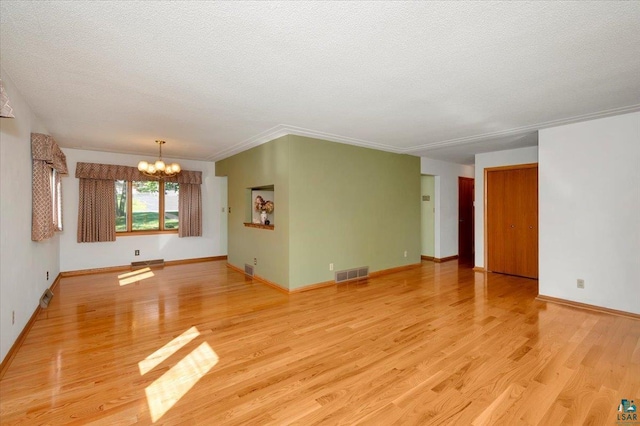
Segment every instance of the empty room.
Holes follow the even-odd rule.
[[[640,425],[640,76],[640,2],[364,1],[1,1],[0,10],[0,424],[405,425]]]

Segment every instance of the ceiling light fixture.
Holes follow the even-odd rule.
[[[147,176],[159,179],[162,179],[166,177],[171,177],[181,172],[181,166],[177,163],[165,164],[162,158],[162,145],[167,142],[160,140],[155,140],[159,147],[159,158],[154,162],[140,161],[138,164],[138,170]]]

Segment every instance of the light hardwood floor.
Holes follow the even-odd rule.
[[[640,321],[536,301],[537,281],[474,271],[451,262],[440,264],[424,261],[422,267],[378,278],[288,296],[269,287],[249,280],[220,261],[152,269],[153,275],[122,286],[116,273],[63,278],[49,307],[42,312],[0,383],[0,424],[205,424],[209,425],[264,424],[458,424],[462,425],[571,424],[615,425],[621,399],[632,399],[640,406]]]

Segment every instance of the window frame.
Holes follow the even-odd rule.
[[[161,234],[179,234],[180,223],[178,221],[178,228],[164,229],[165,225],[165,182],[162,180],[158,180],[158,196],[159,208],[158,213],[159,229],[151,230],[132,230],[133,222],[132,217],[133,213],[132,209],[133,203],[133,181],[120,179],[114,180],[114,186],[120,181],[126,182],[126,231],[119,231],[116,229],[115,233],[116,237],[123,236],[148,235]]]

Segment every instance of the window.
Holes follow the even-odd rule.
[[[62,191],[61,186],[60,173],[54,169],[51,169],[51,183],[52,205],[52,219],[54,226],[55,230],[59,231],[63,231],[62,224]]]
[[[176,232],[179,227],[178,214],[179,184],[175,182],[153,181],[135,181],[115,180],[116,213],[115,228],[117,233],[158,232]]]

